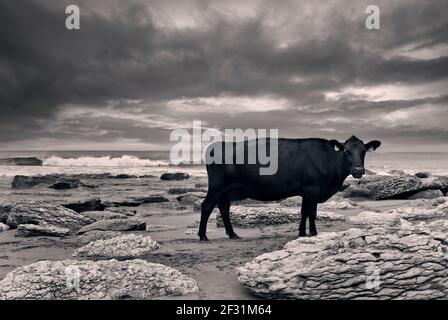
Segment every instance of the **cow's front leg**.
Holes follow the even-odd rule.
[[[316,216],[319,191],[319,187],[307,187],[309,188],[304,188],[304,192],[302,198],[302,220],[305,215],[309,220],[309,226],[310,236],[317,236],[317,231],[315,223]],[[305,236],[305,231],[306,225],[301,223],[301,228],[304,228],[299,230],[299,236]]]
[[[309,214],[309,224],[310,236],[315,236],[317,235],[317,231],[315,223],[315,221],[317,214],[317,203],[315,203],[310,205]]]

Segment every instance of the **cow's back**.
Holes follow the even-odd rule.
[[[233,199],[242,199],[248,197],[261,200],[277,200],[301,194],[303,187],[315,184],[319,185],[327,183],[332,180],[338,165],[338,155],[329,145],[328,140],[320,139],[278,139],[278,159],[272,156],[270,161],[277,161],[277,171],[270,175],[260,174],[260,169],[274,164],[262,165],[257,157],[255,164],[246,162],[248,149],[255,141],[259,143],[266,143],[265,139],[247,141],[234,143],[233,150],[245,150],[245,163],[239,164],[207,164],[207,169],[209,181],[209,190],[214,191],[231,192]],[[224,142],[212,145],[208,150],[219,148],[225,149]],[[225,160],[225,150],[222,156],[222,163]],[[274,140],[268,138],[270,143]]]

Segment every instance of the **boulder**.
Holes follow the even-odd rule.
[[[409,199],[413,200],[418,199],[432,199],[439,198],[444,196],[443,192],[439,190],[435,190],[431,189],[430,190],[426,190],[420,191],[410,196]]]
[[[68,229],[71,231],[75,231],[86,225],[87,225],[95,221],[94,220],[62,206],[54,205],[43,202],[30,202],[26,203],[21,203],[13,204],[7,220],[7,225],[15,229],[18,225],[25,224],[31,224],[36,225],[45,224]]]
[[[432,175],[430,174],[432,173],[428,172],[424,171],[426,172],[419,172],[415,173],[415,176],[419,178],[428,178]]]
[[[442,299],[448,298],[448,261],[446,237],[448,230],[448,222],[444,220],[431,225],[422,223],[417,227],[408,222],[396,228],[383,226],[369,229],[351,229],[341,232],[320,233],[317,237],[300,238],[286,244],[282,250],[267,253],[257,257],[252,261],[237,269],[238,279],[243,286],[259,297],[270,299]]]
[[[115,219],[125,219],[129,218],[126,215],[119,213],[107,211],[86,211],[81,214],[87,217],[96,221],[102,220]]]
[[[94,241],[74,251],[74,256],[83,257],[102,259],[111,259],[113,258],[121,260],[128,259],[132,259],[145,256],[149,254],[160,247],[160,246],[157,242],[153,241],[151,237],[147,236],[130,234],[126,235],[122,235],[107,239]]]
[[[59,227],[43,223],[38,225],[34,224],[21,224],[17,226],[17,236],[22,237],[47,236],[62,237],[70,235],[70,229],[66,228]]]
[[[82,234],[91,231],[95,230],[108,231],[144,231],[146,228],[146,223],[142,221],[137,219],[130,218],[128,219],[119,219],[101,220],[85,226],[78,231],[78,234]]]
[[[165,173],[161,175],[160,179],[163,180],[183,180],[191,178],[189,177],[191,176],[187,173],[179,172],[175,173]]]
[[[374,176],[366,176],[359,180],[358,183],[350,183],[350,187],[343,191],[343,194],[347,197],[355,197],[366,196],[374,200],[397,199],[406,199],[410,196],[424,189],[422,181],[418,178],[410,175],[394,176],[382,176],[376,175]]]
[[[67,208],[75,211],[79,213],[87,211],[102,211],[107,207],[102,203],[100,198],[92,198],[84,201],[75,202],[75,203],[64,204],[63,206]]]
[[[49,186],[49,188],[52,188],[56,190],[63,190],[74,189],[79,187],[80,181],[76,179],[71,179],[73,180],[69,180],[59,181]]]
[[[5,224],[0,222],[0,232],[1,232],[9,230],[9,226],[8,226]]]
[[[272,225],[290,223],[298,223],[300,220],[300,208],[270,207],[256,207],[232,206],[231,209],[230,219],[233,226],[245,228],[249,228]],[[326,221],[345,221],[346,217],[340,214],[322,211],[318,211],[316,218],[317,220]],[[218,213],[216,216],[216,223],[217,227],[224,227],[221,215]]]
[[[78,261],[74,260],[52,261],[43,261],[18,268],[8,274],[0,283],[0,299],[5,300],[100,300],[123,299],[149,299],[165,297],[189,295],[197,293],[198,289],[195,281],[175,269],[164,265],[140,260],[118,261],[113,259],[104,261]]]

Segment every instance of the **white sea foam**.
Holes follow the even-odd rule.
[[[141,159],[137,157],[128,155],[124,155],[120,157],[112,157],[108,156],[100,157],[92,157],[88,156],[76,158],[62,158],[57,156],[53,156],[48,158],[43,161],[43,166],[68,167],[152,167],[167,166],[171,164],[167,161],[159,160]]]

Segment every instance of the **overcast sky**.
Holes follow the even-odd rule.
[[[171,129],[191,126],[193,120],[202,120],[204,126],[216,128],[278,128],[281,137],[318,137],[344,139],[354,133],[364,140],[378,139],[383,141],[383,151],[448,151],[448,1],[362,1],[358,0],[346,1],[263,1],[117,0],[0,0],[0,149],[148,150],[168,148]],[[76,3],[81,9],[81,30],[69,32],[65,27],[65,6]],[[367,4],[377,4],[381,11],[381,30],[367,30],[364,25]]]

